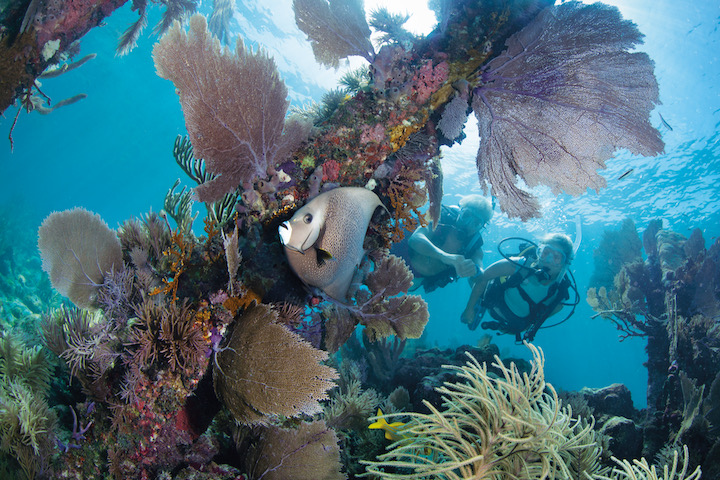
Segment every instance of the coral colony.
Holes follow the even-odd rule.
[[[442,193],[439,147],[464,139],[463,125],[471,111],[478,118],[481,142],[477,157],[479,179],[509,215],[523,219],[539,215],[536,199],[518,187],[517,180],[575,194],[605,186],[597,172],[619,147],[649,156],[661,152],[663,144],[647,117],[659,98],[652,62],[645,53],[629,52],[642,38],[636,27],[607,5],[514,0],[437,2],[438,27],[427,37],[415,37],[402,29],[403,18],[375,11],[371,25],[384,35],[375,49],[360,0],[296,0],[293,6],[298,26],[306,33],[319,63],[336,67],[345,56],[363,56],[367,66],[343,79],[344,89],[329,93],[320,107],[288,115],[287,88],[264,50],[252,51],[240,39],[233,50],[221,48],[232,2],[216,2],[209,28],[204,16],[191,16],[187,27],[171,20],[195,9],[193,0],[169,2],[159,30],[167,32],[152,51],[158,74],[172,82],[182,105],[188,137],[176,139],[173,154],[179,166],[197,185],[193,193],[207,208],[202,237],[193,234],[192,192],[169,190],[163,213],[128,220],[114,232],[96,215],[81,208],[51,214],[38,230],[42,265],[55,289],[71,301],[45,315],[41,334],[48,353],[11,335],[0,336],[0,477],[9,478],[351,479],[364,473],[373,478],[700,478],[696,465],[717,469],[718,431],[718,381],[708,372],[692,371],[696,355],[704,355],[718,364],[717,346],[697,334],[717,311],[717,247],[686,252],[693,240],[668,240],[686,255],[672,258],[658,231],[647,235],[646,252],[653,261],[623,259],[621,271],[607,272],[588,298],[627,335],[649,335],[653,426],[662,435],[647,435],[645,449],[628,450],[609,425],[622,415],[605,406],[616,391],[587,393],[572,411],[544,381],[542,352],[531,345],[533,364],[502,363],[493,344],[458,352],[427,351],[401,358],[406,339],[419,338],[429,317],[426,303],[408,292],[413,277],[403,260],[388,252],[410,230],[438,218]],[[334,295],[302,283],[289,264],[277,230],[314,197],[344,186],[370,189],[382,205],[362,227],[363,253],[349,286]],[[17,100],[23,108],[38,89],[35,79],[50,65],[60,63],[71,44],[124,1],[64,2],[35,0],[2,10],[2,110]],[[124,33],[118,50],[127,51],[140,34],[150,2],[132,2],[141,18]],[[386,441],[382,431],[368,429],[378,408],[392,419],[394,444]],[[659,457],[669,470],[657,470],[644,459],[633,463],[627,452]],[[699,286],[699,274],[714,270],[714,284]],[[315,244],[313,261],[334,262]],[[692,443],[701,429],[710,444]]]

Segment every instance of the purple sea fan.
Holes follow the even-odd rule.
[[[588,188],[599,189],[607,184],[597,172],[618,148],[626,148],[635,154],[656,155],[665,148],[658,131],[649,124],[649,112],[659,103],[657,82],[653,73],[653,63],[645,53],[626,51],[641,41],[642,36],[633,23],[622,19],[617,8],[598,3],[585,6],[574,1],[542,10],[530,24],[507,40],[507,50],[487,64],[482,73],[480,86],[475,89],[472,107],[478,119],[481,142],[477,161],[480,183],[489,182],[504,212],[524,220],[539,215],[538,205],[534,197],[516,186],[517,175],[531,187],[541,184],[550,186],[556,194],[562,191],[579,196]]]
[[[255,53],[245,47],[241,38],[237,42],[235,54],[221,48],[219,41],[210,34],[204,17],[195,14],[190,20],[190,28],[187,34],[177,22],[154,48],[153,55],[158,75],[173,82],[179,93],[188,132],[196,157],[204,158],[207,171],[218,176],[198,186],[195,190],[200,201],[209,202],[216,201],[245,182],[252,183],[256,177],[265,178],[268,174],[268,168],[276,166],[287,159],[295,147],[308,136],[309,126],[292,119],[284,122],[288,104],[286,86],[280,78],[273,60],[262,50]]]
[[[350,56],[361,56],[372,63],[375,53],[370,38],[371,32],[367,24],[362,0],[293,0],[293,6],[297,27],[308,35],[316,61],[328,67],[338,68],[340,60]]]

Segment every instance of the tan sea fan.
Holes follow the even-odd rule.
[[[323,411],[319,402],[328,398],[327,391],[335,386],[334,380],[338,377],[336,370],[320,363],[328,358],[327,352],[315,348],[299,336],[278,323],[277,313],[267,305],[258,305],[249,309],[237,320],[228,344],[217,353],[217,360],[213,373],[215,389],[219,397],[229,409],[237,421],[246,424],[267,424],[276,416],[294,417],[303,414],[311,415]]]
[[[322,419],[317,421],[300,423],[297,428],[283,428],[271,426],[263,430],[260,439],[245,460],[248,471],[253,478],[267,480],[338,480],[348,478],[340,472],[341,464],[337,437],[333,429],[329,428]]]
[[[52,213],[41,224],[38,234],[38,244],[42,260],[42,267],[49,275],[53,287],[81,308],[94,307],[97,290],[104,281],[105,274],[122,266],[122,251],[120,242],[117,236],[98,215],[81,208]]]

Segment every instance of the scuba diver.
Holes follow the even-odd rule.
[[[471,330],[475,330],[479,324],[485,329],[497,330],[502,333],[514,334],[517,342],[524,340],[532,341],[544,322],[551,316],[558,313],[564,306],[572,306],[572,311],[561,321],[550,326],[557,325],[565,321],[574,313],[575,307],[579,302],[579,296],[573,275],[568,268],[574,256],[573,243],[567,235],[557,233],[545,236],[539,246],[529,242],[524,245],[519,255],[515,257],[508,256],[501,251],[502,244],[509,240],[525,240],[515,237],[503,240],[497,247],[504,259],[490,265],[476,281],[461,319]],[[489,313],[493,320],[480,323],[485,312]],[[566,303],[570,298],[570,289],[575,293],[574,303]]]
[[[483,244],[482,231],[493,215],[493,207],[491,201],[479,195],[472,194],[461,198],[458,206],[442,206],[441,216],[437,226],[419,227],[408,239],[406,255],[400,255],[406,258],[415,278],[412,290],[423,287],[426,292],[430,292],[462,277],[472,277],[482,273]]]

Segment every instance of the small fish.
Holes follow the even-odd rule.
[[[378,418],[377,421],[369,425],[368,429],[381,429],[385,431],[385,437],[387,440],[396,441],[408,438],[408,436],[401,433],[402,429],[406,424],[402,422],[395,422],[388,424],[385,418]],[[384,414],[379,407],[376,416],[380,417]]]
[[[662,124],[671,131],[673,131],[673,129],[666,121],[662,116],[663,115],[659,114]]]
[[[634,168],[631,168],[618,177],[618,180],[621,180],[631,174],[634,170]]]

